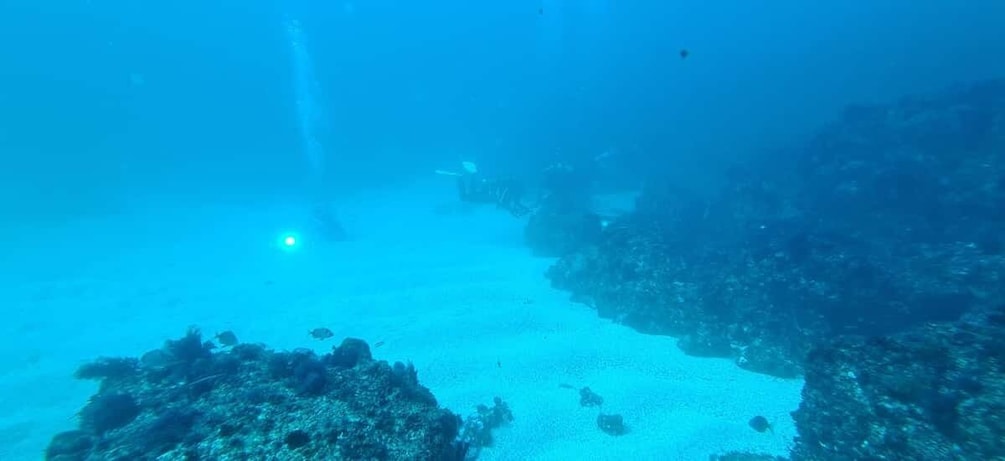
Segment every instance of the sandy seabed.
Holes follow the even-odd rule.
[[[496,433],[496,445],[482,452],[482,460],[707,460],[710,454],[743,449],[785,456],[796,433],[789,413],[798,407],[802,382],[744,372],[727,360],[687,357],[675,347],[675,338],[645,335],[598,317],[593,309],[568,301],[568,294],[552,289],[543,274],[553,260],[532,257],[522,243],[522,223],[493,208],[466,209],[455,205],[449,189],[422,188],[366,194],[344,202],[339,209],[354,239],[336,244],[318,242],[311,233],[307,209],[291,200],[249,200],[240,204],[152,201],[142,211],[54,226],[21,225],[0,230],[7,245],[0,259],[0,414],[0,460],[39,460],[52,434],[75,427],[75,415],[96,389],[95,383],[71,378],[77,366],[99,356],[137,356],[183,334],[193,324],[208,335],[232,329],[242,341],[262,343],[276,349],[311,348],[323,354],[345,336],[368,340],[377,359],[414,362],[422,384],[430,388],[442,405],[465,416],[497,395],[509,403],[516,420]],[[603,412],[622,414],[631,431],[615,438],[596,428],[597,409],[580,406],[578,392],[563,386],[589,387],[604,398]],[[298,251],[284,251],[278,241],[284,233],[302,231]],[[757,414],[773,422],[774,432],[756,433],[746,422]],[[330,327],[336,338],[323,342],[308,337],[308,329]]]

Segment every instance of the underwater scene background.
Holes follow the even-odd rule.
[[[238,1],[5,0],[0,5],[0,341],[0,459],[101,460],[169,459],[639,460],[988,460],[1005,458],[1005,219],[1005,3],[992,0],[958,2],[517,0],[505,2],[362,0],[348,2]]]

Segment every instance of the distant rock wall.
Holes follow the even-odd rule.
[[[594,306],[600,314],[644,331],[680,337],[679,346],[690,354],[733,358],[740,367],[780,376],[801,375],[806,354],[815,343],[844,334],[887,335],[932,321],[954,321],[965,313],[984,310],[1005,300],[1005,79],[954,87],[937,93],[905,98],[891,105],[851,107],[803,147],[770,153],[728,171],[728,185],[712,200],[698,199],[668,185],[648,188],[639,199],[634,213],[610,223],[595,242],[563,256],[548,272],[554,286],[572,292],[574,298]]]

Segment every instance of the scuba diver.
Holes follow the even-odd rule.
[[[508,211],[514,216],[519,218],[527,215],[533,210],[522,203],[524,188],[523,184],[515,179],[507,178],[485,178],[480,175],[476,163],[465,161],[462,164],[462,172],[457,172],[437,170],[437,174],[456,177],[459,196],[461,202],[489,204],[494,204]]]

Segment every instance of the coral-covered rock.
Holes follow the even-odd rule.
[[[349,338],[329,354],[319,356],[309,351],[277,352],[258,345],[240,344],[220,353],[202,339],[198,331],[192,329],[183,339],[168,341],[164,348],[145,354],[143,359],[102,359],[79,369],[77,377],[102,380],[101,388],[81,413],[80,429],[55,435],[46,452],[47,460],[120,460],[165,459],[284,459],[288,460],[345,459],[412,459],[461,460],[465,449],[458,445],[460,417],[438,406],[432,394],[419,384],[413,366],[373,360],[366,342]]]
[[[794,461],[885,459],[949,460],[962,459],[1005,459],[1005,353],[1005,313],[1004,309],[986,316],[976,316],[960,322],[929,325],[908,333],[867,339],[840,338],[815,348],[806,362],[806,383],[800,408],[793,413],[799,434],[792,454]]]
[[[845,334],[888,335],[930,322],[952,321],[1005,299],[1005,132],[1005,79],[954,88],[884,106],[852,107],[801,148],[768,153],[747,164],[729,169],[727,186],[711,199],[697,199],[669,186],[649,187],[639,199],[634,213],[613,221],[594,243],[562,257],[548,272],[553,284],[596,308],[600,314],[646,332],[678,336],[680,348],[693,355],[730,357],[744,368],[780,376],[799,375],[805,355],[815,342]]]

